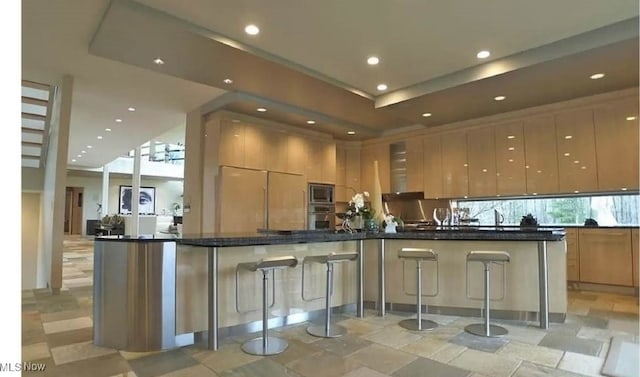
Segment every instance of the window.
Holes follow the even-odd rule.
[[[595,219],[600,226],[633,225],[640,224],[639,216],[640,198],[639,194],[627,194],[623,195],[609,195],[587,196],[544,198],[511,199],[495,200],[468,200],[458,201],[457,206],[470,209],[470,217],[479,219],[481,225],[494,225],[494,209],[500,211],[504,217],[504,225],[519,225],[521,217],[531,212],[540,225],[583,225],[586,219],[591,218]]]

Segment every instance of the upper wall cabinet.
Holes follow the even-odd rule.
[[[308,139],[307,142],[307,157],[306,174],[308,182],[325,183],[335,183],[336,177],[336,154],[335,143],[332,143]]]
[[[443,182],[442,159],[442,150],[441,135],[431,135],[425,137],[422,139],[423,147],[423,156],[424,160],[423,165],[424,170],[423,177],[425,198],[430,199],[443,198]]]
[[[556,135],[559,181],[559,191],[562,193],[597,192],[597,182],[594,127],[593,122],[593,114],[591,109],[581,109],[564,112],[556,115],[555,119],[556,125]]]
[[[423,144],[423,140],[420,138],[412,138],[405,141],[406,151],[406,157],[407,191],[412,192],[424,191],[424,183],[423,179],[424,175],[424,165]]]
[[[286,133],[282,132],[263,132],[263,138],[264,142],[262,146],[264,151],[264,159],[266,166],[266,170],[281,172],[287,172],[288,156],[288,137]]]
[[[307,160],[308,156],[307,151],[307,145],[306,141],[302,136],[296,135],[288,135],[287,140],[287,172],[295,174],[305,174],[307,171]]]
[[[220,127],[220,137],[219,144],[218,161],[220,165],[227,166],[244,167],[244,159],[245,143],[244,139],[245,135],[245,126],[241,123],[232,121],[228,119],[222,119]]]
[[[441,134],[442,156],[442,169],[443,191],[443,197],[450,198],[460,198],[468,196],[468,186],[469,182],[468,175],[467,142],[465,131],[456,131],[448,133]]]
[[[378,161],[378,173],[382,192],[385,193],[390,191],[390,162],[389,143],[381,143],[383,144],[378,144],[363,146],[361,152],[360,166],[361,168],[361,181],[360,183],[362,191],[367,191],[371,192],[373,188],[374,168],[374,161]]]
[[[603,191],[613,191],[639,189],[639,169],[638,158],[639,154],[638,107],[638,100],[635,98],[620,100],[594,107],[594,117],[596,141],[596,153],[598,168],[598,190]]]
[[[539,116],[541,117],[528,118],[524,120],[525,160],[526,182],[528,194],[549,194],[558,193],[558,169],[555,126],[553,116]]]
[[[245,146],[244,151],[244,167],[252,169],[265,170],[266,168],[266,136],[267,132],[260,127],[248,124],[246,124],[244,128],[244,142]]]
[[[513,195],[522,195],[527,193],[526,184],[524,142],[523,126],[521,121],[496,125],[495,131],[497,194],[502,196]]]
[[[486,127],[488,128],[476,129],[467,131],[467,149],[468,163],[469,185],[469,197],[487,197],[496,195],[496,155],[494,127]]]

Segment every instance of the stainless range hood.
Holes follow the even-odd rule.
[[[441,207],[450,207],[449,199],[424,199],[424,192],[399,192],[397,193],[386,193],[382,194],[383,205],[386,213],[390,213],[401,218],[406,224],[417,223],[428,223],[433,221],[433,209]]]

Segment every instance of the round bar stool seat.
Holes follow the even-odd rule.
[[[508,263],[510,260],[510,254],[503,251],[470,251],[467,256],[467,263],[472,262],[481,262],[484,266],[484,305],[485,319],[484,323],[471,324],[465,327],[465,331],[478,336],[489,337],[500,337],[505,335],[509,332],[506,328],[499,326],[490,324],[490,309],[489,305],[490,289],[490,266],[489,268],[490,263]]]
[[[424,319],[421,318],[422,296],[422,270],[421,265],[423,261],[438,261],[437,254],[432,249],[416,248],[403,248],[398,251],[398,259],[413,260],[416,262],[417,270],[417,278],[416,319],[407,319],[399,322],[399,326],[412,331],[420,331],[431,330],[439,326],[437,323],[433,321]]]
[[[347,329],[342,326],[334,324],[331,324],[331,297],[333,293],[333,269],[335,263],[354,261],[358,258],[358,252],[335,253],[333,252],[326,255],[312,256],[308,256],[303,259],[303,265],[306,263],[318,263],[327,265],[326,284],[326,292],[325,319],[324,324],[315,324],[308,327],[307,332],[311,335],[318,337],[329,338],[333,338],[342,336],[347,333]]]
[[[298,263],[297,257],[289,256],[284,256],[280,257],[274,257],[264,258],[256,262],[244,263],[238,264],[237,268],[254,272],[259,271],[263,273],[263,302],[262,337],[255,338],[245,342],[242,346],[242,350],[246,353],[254,355],[263,356],[273,355],[281,353],[288,347],[288,342],[283,339],[268,336],[267,295],[267,278],[269,271],[277,269],[288,268],[294,268]]]

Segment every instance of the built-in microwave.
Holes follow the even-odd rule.
[[[335,204],[334,195],[335,185],[320,184],[310,183],[308,187],[309,199],[309,204]]]

